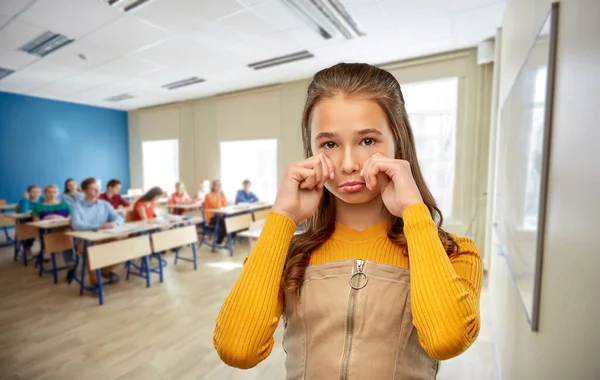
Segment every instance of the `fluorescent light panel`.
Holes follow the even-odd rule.
[[[126,12],[128,12],[142,5],[151,1],[153,0],[105,0],[107,4],[113,7],[117,7]]]
[[[124,101],[125,100],[134,98],[134,96],[130,94],[126,93],[122,93],[124,94],[121,94],[109,97],[104,99],[105,101],[114,102]]]
[[[200,78],[196,77],[191,77],[186,79],[166,84],[161,87],[171,90],[204,82],[205,82],[205,79]]]
[[[284,64],[293,62],[314,57],[314,55],[307,50],[286,55],[248,64],[248,67],[258,70],[266,68]]]
[[[31,41],[22,46],[19,50],[23,51],[30,54],[36,55],[43,57],[65,46],[74,41],[63,35],[49,31],[43,33]]]
[[[14,70],[4,68],[0,67],[0,80],[14,73]]]
[[[281,0],[288,8],[325,39],[332,39],[338,32],[347,39],[352,39],[356,37],[361,37],[366,35],[355,20],[342,3],[340,0]]]

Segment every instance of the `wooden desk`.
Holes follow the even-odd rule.
[[[187,210],[200,209],[202,208],[202,203],[200,202],[195,202],[193,203],[185,204],[169,205],[170,208],[175,208]]]
[[[213,242],[211,248],[212,251],[215,251],[217,244],[216,242],[218,234],[220,222],[220,218],[226,218],[231,216],[236,215],[247,213],[253,213],[256,211],[269,208],[273,206],[268,203],[257,203],[253,204],[237,205],[213,209],[206,209],[205,212],[211,212],[215,214],[217,218],[214,228]],[[233,256],[233,248],[231,242],[229,248],[230,251],[230,255]],[[207,221],[209,223],[211,222]]]
[[[26,223],[27,225],[38,229],[40,242],[40,251],[37,257],[36,262],[39,272],[39,276],[42,277],[44,273],[52,274],[54,284],[58,284],[58,271],[68,269],[68,267],[56,267],[56,259],[54,253],[51,254],[52,269],[45,269],[44,266],[45,242],[44,235],[51,232],[53,230],[69,228],[71,224],[70,218],[64,218],[62,219],[43,220],[39,221]]]
[[[14,244],[14,241],[10,236],[7,229],[14,227],[14,223],[7,219],[8,215],[7,211],[16,209],[17,204],[0,204],[0,227],[4,232],[6,240],[5,242],[0,243],[1,248],[2,247]]]
[[[241,237],[245,237],[249,239],[250,245],[250,252],[253,249],[262,232],[262,227],[261,229],[244,231],[238,234],[237,236]],[[293,234],[296,235],[303,233],[303,231],[297,230]]]

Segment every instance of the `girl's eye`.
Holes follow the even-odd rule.
[[[362,144],[366,146],[372,146],[376,143],[374,139],[370,138],[366,138],[362,140]]]
[[[329,141],[330,142],[325,142],[322,146],[323,148],[328,149],[332,149],[336,147],[336,143]]]

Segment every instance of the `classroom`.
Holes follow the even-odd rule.
[[[92,0],[0,0],[0,379],[287,379],[590,380],[600,378],[594,345],[599,342],[596,269],[600,264],[596,237],[600,170],[592,142],[600,138],[594,115],[600,98],[600,2],[589,0]],[[387,324],[386,306],[404,301],[411,320]],[[349,313],[336,320],[336,305],[344,304]],[[413,354],[404,353],[402,346],[414,344]],[[453,336],[453,344],[432,339]],[[398,347],[387,361],[386,347]],[[403,291],[384,284],[407,284]],[[339,269],[349,259],[351,269]]]

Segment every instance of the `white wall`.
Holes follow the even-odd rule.
[[[597,144],[600,139],[597,113],[600,106],[600,0],[563,0],[560,4],[559,30],[549,184],[539,332],[531,332],[517,291],[512,281],[504,258],[492,253],[490,283],[493,323],[497,341],[501,376],[507,380],[585,380],[600,379],[600,326],[600,310],[597,291],[600,287],[600,248],[598,241],[600,206],[600,168]],[[508,0],[502,30],[499,103],[503,103],[550,8],[551,0]]]
[[[180,158],[180,177],[190,192],[195,192],[202,180],[220,178],[220,141],[273,138],[278,139],[278,178],[282,177],[287,165],[303,159],[303,150],[301,136],[301,117],[309,79],[267,87],[199,99],[129,112],[131,187],[143,187],[141,147],[142,142],[155,139],[179,138]],[[467,232],[474,214],[478,213],[470,234],[478,244],[483,247],[485,211],[485,201],[483,197],[487,187],[487,171],[489,116],[492,76],[492,65],[477,65],[475,49],[461,51],[388,64],[382,67],[389,71],[402,83],[417,82],[449,77],[458,77],[459,84],[455,179],[453,217],[445,221],[444,227],[450,232],[461,235]]]

